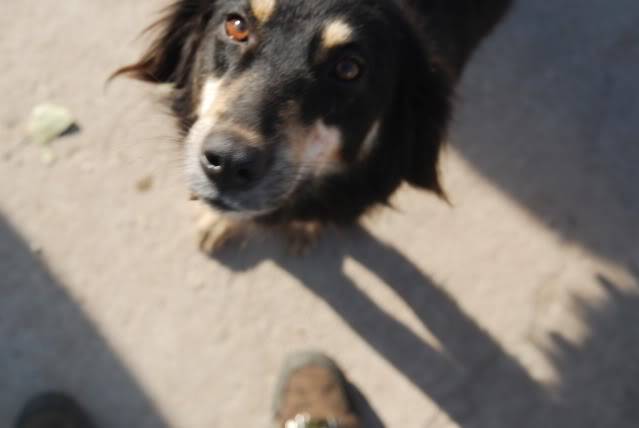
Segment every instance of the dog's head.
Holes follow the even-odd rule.
[[[437,170],[439,148],[448,119],[451,78],[441,69],[415,23],[392,0],[177,0],[160,23],[160,35],[139,62],[119,71],[146,81],[174,84],[173,107],[185,134],[186,171],[194,194],[222,211],[250,217],[279,216],[350,221],[375,202],[384,202],[403,180],[440,193]]]

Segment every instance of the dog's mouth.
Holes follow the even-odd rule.
[[[192,199],[200,200],[224,215],[248,219],[255,219],[261,217],[267,216],[281,209],[290,199],[294,199],[302,186],[303,181],[292,178],[267,190],[263,188],[257,192],[248,192],[237,195],[220,193],[213,195],[209,194],[205,196],[196,194]]]
[[[252,218],[262,215],[267,214],[276,208],[267,209],[251,208],[243,206],[240,202],[224,196],[218,196],[216,197],[212,197],[200,198],[200,200],[219,212],[230,216],[234,216]]]
[[[222,198],[218,197],[219,198],[207,198],[203,199],[203,201],[217,210],[222,212],[231,213],[236,213],[242,211],[235,206],[231,203]]]
[[[252,196],[243,194],[237,196],[222,194],[202,196],[194,196],[193,199],[198,200],[208,205],[212,208],[224,215],[244,219],[255,219],[260,217],[267,216],[280,209],[290,195],[279,195],[268,201],[261,198],[261,194],[259,193]]]

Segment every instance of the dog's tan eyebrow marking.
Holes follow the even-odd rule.
[[[353,28],[347,23],[341,19],[337,19],[325,25],[322,35],[322,45],[324,49],[330,49],[347,43],[351,41],[353,36]]]
[[[261,23],[268,21],[274,12],[276,7],[276,0],[251,0],[250,3],[253,14],[257,20]]]

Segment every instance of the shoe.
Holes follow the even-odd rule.
[[[274,406],[274,416],[275,428],[360,428],[360,420],[353,407],[346,380],[343,374],[334,361],[321,353],[307,352],[291,356],[286,363],[279,380],[275,395]]]
[[[54,393],[47,393],[34,398],[28,402],[18,417],[15,426],[17,428],[96,428],[84,410],[72,399],[62,394]]]

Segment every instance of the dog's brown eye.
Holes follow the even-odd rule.
[[[348,57],[342,59],[337,63],[335,71],[337,77],[341,80],[348,81],[352,81],[358,78],[362,73],[362,67],[359,61],[353,58]]]
[[[226,32],[229,37],[234,40],[238,42],[245,42],[249,39],[250,33],[248,24],[245,19],[237,15],[230,15],[227,19],[225,25]]]

